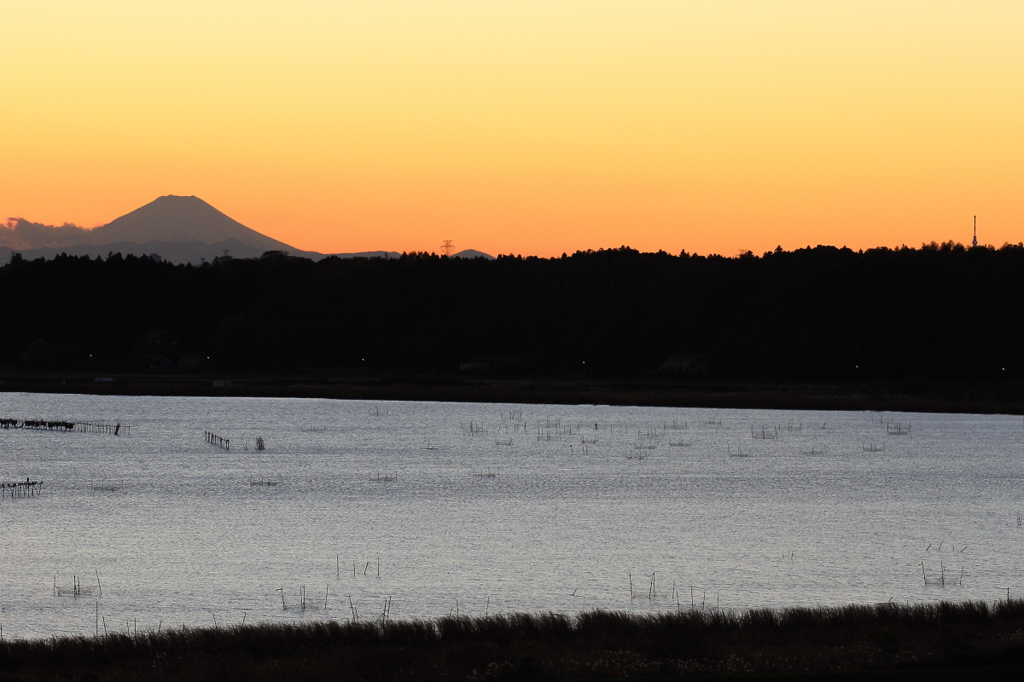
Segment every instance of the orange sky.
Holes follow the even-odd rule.
[[[0,217],[19,216],[45,223],[103,224],[164,194],[195,194],[251,228],[299,248],[324,252],[434,250],[450,238],[458,249],[542,255],[628,245],[642,250],[734,254],[824,244],[863,248],[951,240],[968,242],[975,214],[982,243],[1024,242],[1024,3],[923,1],[685,2],[516,0],[330,2],[306,0],[146,0],[5,0],[0,23]]]

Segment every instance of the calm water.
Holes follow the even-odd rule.
[[[0,499],[0,619],[5,638],[244,622],[381,617],[386,600],[394,619],[520,611],[577,611],[597,608],[642,611],[949,599],[988,599],[1024,594],[1024,529],[1021,525],[1024,425],[1020,417],[967,415],[688,409],[225,398],[110,397],[0,393],[0,417],[130,424],[121,434],[0,430],[0,480],[44,479],[38,497]],[[206,429],[233,441],[227,452],[204,441]]]

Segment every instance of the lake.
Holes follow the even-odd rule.
[[[1024,594],[1024,501],[1022,495],[1024,424],[1020,416],[656,408],[236,398],[92,396],[2,393],[0,418],[74,421],[76,430],[0,429],[0,482],[43,480],[36,495],[0,497],[0,625],[6,638],[278,621],[429,618],[437,616],[606,609],[647,612],[695,608],[745,608],[1005,598]]]

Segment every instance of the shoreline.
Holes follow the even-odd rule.
[[[472,682],[537,679],[676,679],[687,675],[709,680],[740,679],[902,679],[1017,679],[1024,670],[1024,599],[990,602],[942,602],[914,605],[883,604],[739,611],[680,609],[659,614],[637,615],[613,611],[588,611],[574,615],[509,613],[481,617],[449,616],[430,620],[392,621],[385,617],[359,621],[325,621],[300,624],[258,624],[208,628],[189,628],[19,640],[0,640],[5,680],[120,679],[184,680],[189,679],[337,679],[342,672],[366,682],[456,680]]]
[[[75,372],[25,373],[0,370],[0,393],[65,393],[102,395],[309,398],[344,400],[378,400],[526,404],[601,405],[692,408],[867,411],[994,414],[1024,415],[1024,385],[1016,382],[941,382],[913,380],[894,382],[814,383],[561,378],[522,378],[414,375],[350,375],[313,372],[224,374],[183,374]]]

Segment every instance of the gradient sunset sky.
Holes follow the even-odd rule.
[[[968,243],[975,214],[981,243],[1024,241],[1024,2],[869,1],[504,1],[4,0],[0,8],[0,214],[51,224],[101,225],[164,194],[197,195],[245,225],[299,248],[324,252],[440,250],[442,240],[494,254],[549,255],[626,245],[642,250],[728,255],[821,244],[865,248],[950,240]]]

